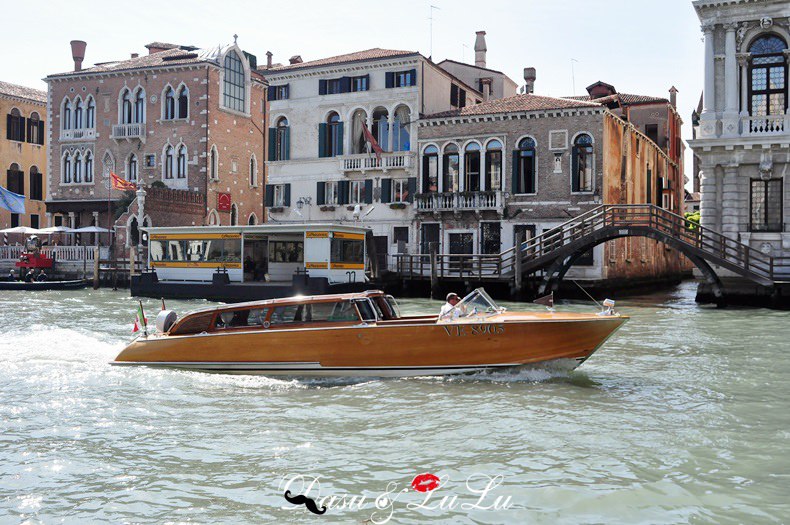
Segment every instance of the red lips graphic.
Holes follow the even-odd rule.
[[[440,479],[436,476],[430,473],[426,473],[415,476],[411,485],[414,490],[420,492],[427,492],[432,491],[439,487]]]

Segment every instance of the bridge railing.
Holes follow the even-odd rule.
[[[433,269],[437,278],[474,278],[483,280],[499,278],[502,274],[502,259],[500,254],[436,254],[435,267],[432,267],[430,254],[394,254],[396,272],[403,278],[413,279],[430,277]]]

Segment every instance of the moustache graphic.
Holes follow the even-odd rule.
[[[292,497],[289,490],[284,493],[285,499],[290,503],[297,505],[303,505],[311,512],[318,515],[322,515],[326,512],[327,508],[326,506],[322,506],[320,510],[314,500],[306,496],[300,494]]]

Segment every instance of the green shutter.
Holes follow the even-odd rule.
[[[381,203],[390,203],[392,200],[392,179],[381,179]]]
[[[365,179],[364,195],[364,199],[365,203],[370,204],[372,203],[372,193],[373,179]]]
[[[317,205],[324,205],[325,203],[325,182],[317,182]]]
[[[417,82],[416,83],[417,77],[417,70],[413,68],[410,72],[410,85],[412,86],[416,86]]]
[[[319,158],[327,157],[326,146],[326,141],[327,123],[319,123],[318,145],[318,149],[319,153],[318,154]]]
[[[515,195],[521,193],[520,183],[519,168],[519,162],[520,154],[519,150],[514,150],[512,154],[512,191]]]
[[[343,138],[344,124],[342,121],[337,123],[336,145],[335,150],[337,153],[337,155],[343,155]]]
[[[284,198],[285,202],[284,203],[287,208],[291,205],[291,184],[289,183],[284,185],[285,187]]]
[[[349,181],[345,180],[346,181],[338,181],[338,204],[348,204],[349,200]]]
[[[393,88],[394,86],[394,72],[386,72],[385,75],[385,87],[388,88]]]
[[[268,128],[269,136],[268,145],[269,149],[268,154],[268,161],[276,161],[276,128]]]
[[[290,127],[287,127],[284,132],[284,159],[281,160],[290,160]]]
[[[414,196],[416,192],[417,184],[417,177],[409,177],[408,180],[408,192],[407,201],[411,203],[414,201]]]
[[[273,205],[273,185],[267,184],[265,188],[265,206],[268,207],[272,207]]]

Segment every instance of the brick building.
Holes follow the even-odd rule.
[[[46,145],[45,136],[46,92],[4,82],[0,82],[0,114],[7,116],[0,124],[0,164],[6,175],[0,175],[4,187],[15,193],[25,195],[25,214],[14,214],[4,208],[0,208],[0,229],[19,226],[27,226],[36,228],[45,226],[43,219],[45,210],[44,203],[44,190],[46,183]],[[21,242],[24,236],[11,234],[4,236],[11,242]]]
[[[680,213],[682,204],[682,180],[677,162],[633,123],[625,120],[599,101],[565,99],[524,94],[423,117],[419,125],[420,177],[415,203],[415,227],[419,232],[419,244],[414,251],[428,253],[430,243],[439,243],[439,253],[499,253],[513,246],[516,235],[523,234],[527,238],[541,233],[601,204],[652,203]],[[643,279],[677,276],[683,271],[683,257],[655,241],[645,238],[624,238],[598,246],[578,260],[568,277],[592,280]]]
[[[51,139],[48,162],[49,178],[47,197],[48,223],[79,227],[95,224],[104,227],[111,223],[126,247],[136,237],[136,215],[126,212],[131,196],[107,188],[110,171],[148,190],[145,211],[147,225],[156,226],[257,223],[263,220],[265,91],[263,78],[256,72],[256,58],[234,44],[205,49],[157,42],[147,44],[148,54],[82,68],[86,43],[73,41],[74,71],[48,76],[48,133]],[[113,208],[108,219],[108,200]]]

